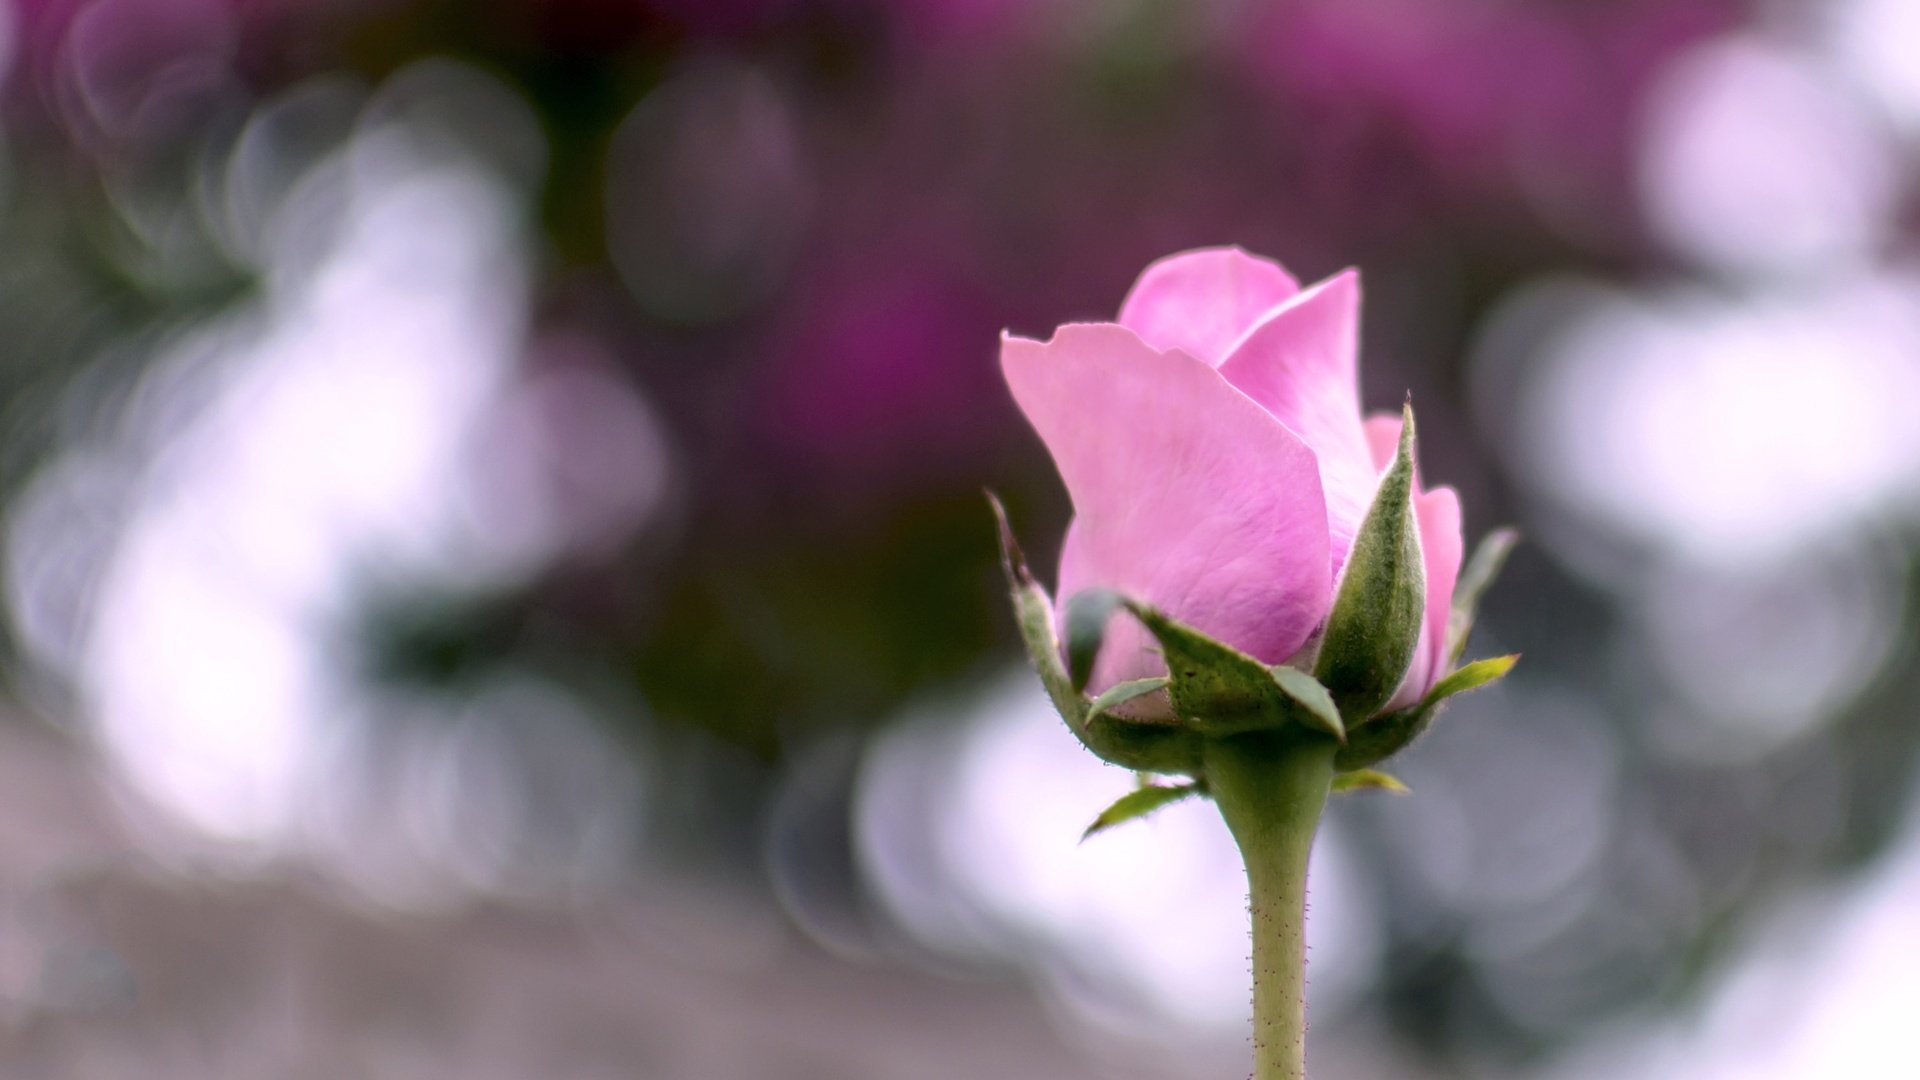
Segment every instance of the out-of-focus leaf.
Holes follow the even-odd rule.
[[[1146,785],[1124,795],[1099,814],[1083,834],[1082,840],[1119,825],[1145,816],[1167,805],[1206,792],[1205,785],[1197,782],[1174,786]]]
[[[1336,774],[1331,785],[1332,792],[1339,793],[1367,789],[1380,789],[1396,794],[1407,794],[1411,791],[1401,780],[1387,773],[1372,769],[1360,769]]]
[[[1449,614],[1445,655],[1449,663],[1457,663],[1464,650],[1476,619],[1479,602],[1487,589],[1498,575],[1519,538],[1518,533],[1511,528],[1501,528],[1491,532],[1480,542],[1456,584]]]

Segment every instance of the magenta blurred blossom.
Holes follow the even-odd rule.
[[[1071,496],[1076,515],[1062,544],[1058,596],[1102,586],[1134,595],[1270,664],[1286,661],[1305,646],[1328,613],[1340,573],[1398,434],[1398,418],[1363,420],[1357,390],[1359,279],[1351,270],[1303,290],[1281,266],[1232,247],[1173,255],[1150,266],[1135,284],[1115,323],[1063,324],[1048,342],[1004,336],[1001,368],[1016,401],[1046,444]],[[1451,488],[1414,493],[1429,590],[1419,647],[1394,705],[1423,695],[1441,668],[1446,620],[1462,552],[1460,507]],[[1091,689],[1164,672],[1164,664],[1141,629],[1130,621],[1113,625],[1096,664]]]
[[[1367,124],[1398,133],[1422,162],[1457,181],[1505,184],[1517,169],[1548,173],[1551,184],[1619,182],[1626,164],[1641,94],[1662,65],[1689,46],[1738,24],[1748,4],[1740,0],[1634,0],[1602,5],[1525,5],[1479,0],[1437,4],[1424,0],[1305,0],[1299,3],[1255,7],[1227,45],[1257,82],[1277,96],[1344,125]],[[1320,141],[1339,141],[1342,132],[1322,129]]]
[[[1036,4],[1034,0],[521,0],[540,15],[542,32],[574,49],[619,48],[644,28],[705,39],[748,39],[780,27],[841,20],[854,25],[866,22],[893,26],[908,43],[923,46],[996,42],[1031,21],[1036,8],[1060,7],[1065,0]]]
[[[829,476],[836,484],[859,486],[893,477],[942,473],[949,465],[958,475],[977,465],[977,455],[1001,432],[1000,403],[990,369],[979,362],[979,336],[997,320],[991,300],[948,268],[928,265],[912,252],[883,247],[862,253],[851,265],[817,272],[776,330],[780,343],[770,350],[753,401],[754,428],[783,469],[783,482],[805,474]]]
[[[41,110],[70,140],[113,161],[144,145],[166,146],[200,131],[247,98],[247,79],[258,74],[263,59],[281,56],[285,45],[314,37],[314,28],[355,13],[361,16],[405,0],[14,0],[11,15],[13,58],[23,77],[9,80],[8,105],[17,119]]]

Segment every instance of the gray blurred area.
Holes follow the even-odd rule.
[[[1003,979],[945,979],[903,963],[836,958],[794,930],[771,905],[738,890],[676,882],[633,885],[574,904],[536,908],[486,903],[431,915],[372,912],[312,880],[281,874],[238,880],[188,874],[156,863],[117,821],[83,754],[11,721],[0,734],[0,917],[7,941],[0,985],[0,1077],[78,1077],[657,1078],[661,1080],[1023,1077],[1169,1079],[1192,1074],[1193,1060],[1105,1058],[1063,1037],[1033,993]],[[1327,1061],[1327,1076],[1390,1075]],[[1220,1047],[1203,1057],[1231,1073],[1232,1053]]]
[[[311,880],[204,880],[155,864],[115,821],[84,758],[71,747],[10,722],[0,744],[0,819],[10,824],[0,844],[0,883],[7,939],[0,1073],[8,1077],[664,1077],[1105,1076],[1063,1045],[1028,996],[1011,987],[946,983],[909,970],[836,962],[781,922],[776,911],[747,897],[681,885],[641,888],[550,911],[487,905],[435,916],[377,915],[342,901]]]

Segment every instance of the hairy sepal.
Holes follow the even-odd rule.
[[[1248,732],[1272,730],[1295,725],[1340,739],[1346,735],[1331,697],[1312,676],[1292,668],[1272,667],[1139,601],[1128,599],[1123,603],[1160,644],[1168,670],[1168,690],[1174,714],[1198,732],[1209,737],[1224,737]]]
[[[1313,674],[1331,693],[1349,731],[1369,720],[1389,700],[1408,670],[1418,643],[1425,606],[1425,572],[1413,500],[1415,423],[1410,405],[1405,409],[1399,446],[1355,537],[1328,620]]]
[[[1422,701],[1407,709],[1379,716],[1350,734],[1348,743],[1336,753],[1335,768],[1344,772],[1365,769],[1398,753],[1424,733],[1442,708],[1453,696],[1487,685],[1504,677],[1519,660],[1516,654],[1485,659],[1463,666],[1438,682]]]
[[[990,492],[986,494],[996,519],[1002,566],[1009,586],[1016,622],[1030,662],[1067,727],[1088,750],[1104,761],[1137,771],[1189,775],[1200,772],[1201,737],[1172,721],[1156,722],[1120,718],[1109,711],[1118,701],[1096,710],[1075,685],[1063,660],[1051,597],[1032,574],[998,498]]]

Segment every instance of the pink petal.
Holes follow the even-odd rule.
[[[1365,438],[1369,448],[1370,456],[1376,470],[1384,472],[1392,462],[1395,456],[1403,424],[1400,414],[1383,412],[1367,417],[1364,423]],[[1415,489],[1419,490],[1423,481],[1416,448],[1415,465]]]
[[[1357,371],[1359,284],[1357,272],[1349,269],[1308,289],[1271,311],[1236,345],[1218,369],[1224,378],[1263,406],[1310,445],[1317,457],[1326,494],[1335,573],[1343,563],[1380,478],[1361,421]]]
[[[1403,420],[1398,413],[1377,413],[1366,418],[1363,426],[1375,470],[1384,471],[1390,465],[1396,453]]]
[[[1232,345],[1267,312],[1299,291],[1298,283],[1276,263],[1253,256],[1236,247],[1198,249],[1160,259],[1142,272],[1123,304],[1118,321],[1159,350],[1178,348],[1217,367]]]
[[[1305,443],[1203,362],[1181,351],[1156,351],[1127,328],[1112,324],[1063,325],[1047,344],[1007,335],[1002,341],[1002,368],[1014,397],[1050,451],[1075,506],[1076,518],[1063,547],[1059,594],[1064,599],[1095,585],[1121,589],[1267,662],[1281,662],[1298,650],[1328,610],[1331,589],[1325,509],[1315,456]],[[1093,689],[1166,670],[1131,620],[1117,618],[1094,671]]]
[[[1386,708],[1390,711],[1414,704],[1444,675],[1446,635],[1453,594],[1461,566],[1464,548],[1461,507],[1455,490],[1443,487],[1416,495],[1415,508],[1419,526],[1427,588],[1425,615],[1420,642],[1406,678]]]

